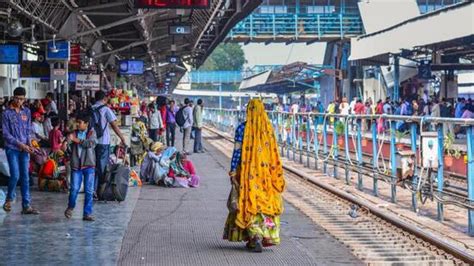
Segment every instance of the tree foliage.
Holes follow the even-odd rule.
[[[223,71],[242,70],[245,63],[246,63],[244,51],[240,45],[235,43],[230,43],[226,44],[222,44],[218,45],[212,53],[206,60],[199,70],[206,71]]]

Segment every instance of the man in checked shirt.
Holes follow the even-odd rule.
[[[14,91],[13,103],[3,112],[2,119],[3,136],[5,143],[6,153],[10,170],[10,176],[7,197],[3,207],[6,212],[10,212],[12,208],[11,204],[16,195],[16,187],[19,180],[21,184],[22,204],[23,209],[21,214],[31,214],[38,215],[39,211],[30,206],[31,202],[29,187],[29,165],[30,155],[34,149],[31,145],[30,132],[31,134],[31,114],[29,109],[23,106],[26,98],[26,90],[22,87],[17,87]]]

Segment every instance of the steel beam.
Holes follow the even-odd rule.
[[[141,15],[135,15],[104,25],[85,31],[73,34],[68,37],[68,39],[72,39],[87,35],[92,33],[99,32],[99,31],[111,28],[139,20],[145,18],[157,15],[160,12],[154,11]]]
[[[154,41],[161,40],[168,38],[167,34],[163,36],[155,37],[148,40],[135,42],[119,48],[115,49],[114,50],[98,54],[94,57],[96,58],[119,52],[131,48],[149,43]]]
[[[112,2],[114,3],[101,4],[97,5],[93,5],[82,7],[80,7],[74,10],[78,11],[86,11],[91,10],[104,9],[118,6],[122,6],[128,4],[125,2]]]
[[[76,14],[80,14],[90,16],[129,16],[132,14],[128,12],[79,12]]]

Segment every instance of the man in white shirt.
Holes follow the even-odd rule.
[[[183,128],[183,152],[188,153],[186,149],[188,147],[190,147],[190,139],[193,122],[193,109],[191,106],[190,100],[187,97],[184,101],[185,105],[185,107],[183,110],[183,114],[185,121],[185,122],[182,128]]]

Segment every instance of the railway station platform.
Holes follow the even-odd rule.
[[[1,264],[8,265],[178,265],[293,265],[360,265],[364,264],[351,251],[291,204],[286,203],[286,209],[282,219],[282,245],[264,250],[263,254],[254,254],[246,250],[244,243],[231,243],[222,239],[223,226],[227,215],[226,201],[230,187],[228,176],[229,159],[217,148],[209,143],[212,138],[204,142],[206,153],[190,155],[201,178],[201,187],[192,189],[164,188],[145,184],[142,188],[131,187],[126,201],[122,203],[95,203],[94,210],[97,220],[91,223],[82,222],[80,207],[83,199],[81,194],[72,220],[67,220],[63,213],[67,203],[67,194],[40,192],[34,191],[32,195],[33,203],[42,213],[37,216],[22,216],[20,202],[15,203],[11,214],[6,214],[0,209],[0,250]]]

